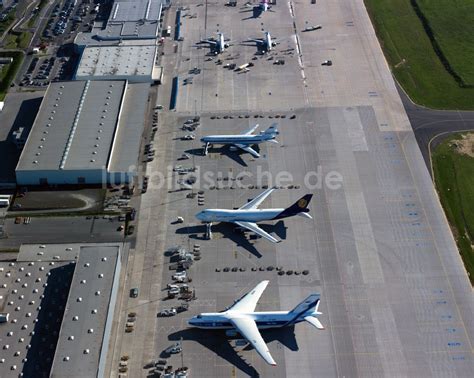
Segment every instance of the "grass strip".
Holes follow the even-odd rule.
[[[459,146],[463,138],[463,134],[455,134],[436,147],[432,154],[432,161],[436,186],[439,196],[454,235],[458,248],[467,270],[472,284],[474,284],[474,252],[473,248],[474,232],[474,157],[469,156],[459,152]]]

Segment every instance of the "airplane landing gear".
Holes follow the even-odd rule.
[[[206,226],[206,232],[205,237],[207,240],[211,240],[212,238],[212,232],[211,227],[212,229],[212,223],[207,223]]]

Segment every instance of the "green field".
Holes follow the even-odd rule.
[[[0,74],[0,101],[4,101],[3,100],[10,86],[11,81],[14,79],[17,72],[23,60],[24,56],[21,51],[0,51],[0,57],[13,57],[13,62],[7,66],[3,68]]]
[[[466,84],[474,85],[474,0],[417,0],[417,4],[429,22],[434,37],[453,69],[462,79]]]
[[[474,0],[364,0],[387,59],[397,80],[413,100],[417,103],[428,107],[442,109],[474,109],[474,88],[465,88],[460,86],[453,76],[448,71],[438,55],[423,25],[412,4],[417,4],[431,28],[434,39],[443,55],[448,60],[449,64],[456,74],[469,84],[473,84],[474,69],[473,65],[474,51],[474,24],[472,20],[474,12]]]
[[[459,250],[467,270],[470,275],[470,280],[474,285],[474,251],[473,247],[474,237],[474,157],[459,153],[458,148],[459,142],[462,138],[461,134],[457,134],[442,143],[433,151],[432,160],[436,186],[443,207],[454,234]]]
[[[23,49],[27,48],[31,39],[32,35],[32,33],[28,32],[21,32],[19,35],[15,34],[7,34],[4,41],[4,48],[7,49],[16,49],[18,48]]]

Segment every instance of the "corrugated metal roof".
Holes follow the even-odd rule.
[[[125,85],[125,81],[72,81],[72,82],[51,83],[46,93],[23,151],[16,169],[21,170],[99,169],[107,165],[110,148],[114,133]]]
[[[109,18],[109,22],[148,20],[149,21],[158,20],[160,10],[161,0],[137,0],[135,1],[115,1]]]
[[[112,246],[106,246],[98,244],[89,246],[85,245],[80,248],[80,252],[72,280],[71,287],[62,323],[51,372],[51,377],[70,377],[74,376],[89,377],[97,375],[101,350],[104,346],[106,349],[109,345],[102,345],[113,285],[118,260],[120,257],[118,245]]]
[[[142,133],[144,128],[144,120],[146,109],[148,102],[149,84],[145,83],[138,83],[134,84],[130,84],[125,98],[124,105],[114,144],[114,149],[109,163],[108,172],[124,172],[135,171],[136,164],[140,146]]]

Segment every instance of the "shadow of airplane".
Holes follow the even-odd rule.
[[[252,47],[256,48],[257,51],[256,51],[255,55],[260,56],[264,56],[267,52],[265,44],[262,42],[263,43],[258,43],[254,41],[244,41],[240,43],[241,46]]]
[[[205,330],[194,328],[189,328],[171,334],[167,337],[171,341],[177,341],[181,340],[192,341],[199,343],[204,347],[210,350],[240,370],[245,374],[251,377],[260,377],[260,375],[250,363],[245,360],[231,345],[230,340],[237,339],[241,337],[233,338],[227,337],[224,330]],[[277,341],[292,351],[296,351],[299,349],[297,343],[294,331],[294,326],[291,326],[282,328],[269,330],[260,330],[262,336],[267,344]],[[249,345],[244,350],[254,349]]]
[[[193,155],[196,156],[204,156],[204,148],[193,148],[195,149],[190,149],[183,151],[187,154]]]
[[[248,167],[248,165],[243,159],[240,155],[247,155],[248,153],[239,149],[240,150],[234,151],[231,150],[230,146],[224,146],[218,147],[212,147],[208,148],[208,153],[219,153],[224,156],[226,156],[234,161],[238,164],[244,167]],[[185,153],[190,154],[196,156],[204,156],[204,148],[193,149],[185,150]],[[256,145],[251,147],[260,154],[260,148]]]
[[[259,18],[263,12],[263,10],[259,7],[257,6],[250,9],[241,10],[239,13],[248,13],[252,12],[252,15],[246,18],[241,19],[244,20],[242,21],[252,19]]]
[[[235,151],[231,150],[230,146],[223,146],[221,147],[213,147],[208,149],[208,153],[215,153],[219,152],[221,155],[226,156],[237,163],[238,164],[244,167],[248,167],[248,165],[243,159],[240,155],[247,154],[246,152],[239,149]],[[257,148],[258,152],[259,152],[258,146]]]
[[[261,237],[249,231],[241,232],[236,232],[236,226],[230,223],[221,222],[212,226],[212,233],[221,233],[226,238],[231,240],[235,243],[254,255],[258,258],[262,257],[261,253],[257,250],[250,240],[257,240]],[[206,227],[203,223],[202,225],[189,226],[180,228],[176,230],[176,234],[188,234],[189,238],[200,240],[205,240]],[[286,239],[286,228],[282,219],[274,225],[268,224],[259,224],[260,227],[268,233],[275,232],[279,238],[283,240]],[[247,237],[247,233],[251,234]]]

